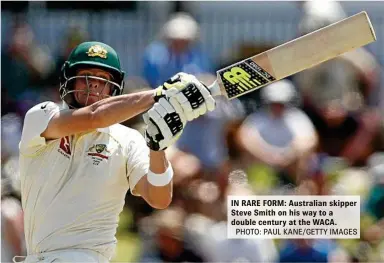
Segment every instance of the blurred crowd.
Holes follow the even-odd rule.
[[[140,239],[140,254],[136,260],[142,262],[384,262],[384,116],[377,99],[384,86],[380,81],[382,70],[374,55],[361,48],[234,100],[218,99],[215,111],[188,123],[177,144],[166,150],[175,172],[173,202],[168,209],[154,211],[143,200],[127,194],[126,206],[133,214],[133,225],[128,231],[135,233]],[[1,262],[10,262],[13,256],[25,254],[22,213],[18,180],[18,144],[26,111],[35,104],[45,100],[59,101],[58,78],[62,63],[77,44],[90,39],[87,32],[75,26],[69,28],[64,40],[66,48],[56,57],[38,42],[30,25],[20,16],[15,16],[11,36],[2,50],[1,85],[2,94],[1,137],[1,187],[1,226],[2,242]],[[251,195],[256,194],[361,195],[361,238],[357,240],[331,240],[321,239],[282,240],[256,239],[232,240],[226,238],[226,196],[231,195]],[[260,43],[239,43],[239,48],[220,61],[211,61],[199,46],[200,25],[189,13],[173,13],[162,28],[158,38],[148,45],[143,56],[142,76],[127,76],[125,93],[154,88],[177,72],[192,73],[209,86],[215,79],[217,69],[271,48]],[[317,1],[298,4],[302,11],[302,18],[297,30],[298,34],[305,34],[342,19],[346,16],[338,2],[323,2],[319,5]],[[140,115],[122,124],[141,131],[145,128]]]

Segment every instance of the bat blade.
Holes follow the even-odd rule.
[[[327,61],[352,50],[366,45],[376,40],[374,29],[366,12],[362,12],[313,32],[300,37],[254,56],[217,71],[217,79],[209,88],[214,96],[223,95],[230,99],[232,99],[253,91],[273,82],[284,78]]]

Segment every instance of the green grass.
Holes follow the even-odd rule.
[[[118,241],[117,245],[116,254],[114,258],[113,257],[112,262],[133,262],[137,261],[139,255],[140,249],[140,241],[137,236],[130,234],[124,234],[126,235],[122,235],[118,236]]]
[[[129,232],[129,229],[133,222],[132,214],[130,210],[125,207],[123,211],[120,215],[119,225],[116,236],[118,241],[116,250],[116,254],[112,261],[113,262],[133,262],[137,261],[140,251],[140,244],[141,246],[140,240],[136,234]]]

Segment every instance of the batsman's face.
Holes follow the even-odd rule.
[[[111,83],[107,82],[112,80],[112,75],[104,70],[98,69],[82,69],[77,72],[77,76],[74,87],[74,96],[78,103],[84,106],[87,106],[110,96],[111,92]]]

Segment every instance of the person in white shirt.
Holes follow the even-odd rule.
[[[278,173],[283,184],[297,184],[307,172],[308,166],[308,160],[317,145],[318,140],[316,131],[312,123],[305,113],[298,108],[290,105],[296,95],[294,85],[288,80],[284,79],[264,87],[261,94],[265,105],[263,109],[254,113],[247,117],[238,132],[238,138],[241,148],[252,157],[261,162],[275,168]]]
[[[124,73],[121,69],[118,55],[112,47],[100,42],[84,42],[76,47],[62,67],[60,82],[60,96],[63,100],[62,104],[51,102],[43,102],[30,109],[26,114],[20,143],[20,171],[22,206],[24,211],[25,233],[27,252],[26,262],[107,262],[113,257],[116,244],[115,236],[119,215],[123,208],[125,196],[129,189],[133,195],[140,196],[151,206],[158,209],[164,209],[171,203],[173,170],[165,155],[164,150],[175,142],[181,134],[187,122],[215,109],[215,102],[206,87],[193,76],[185,73],[179,73],[154,90],[122,95],[124,84]],[[137,131],[120,125],[119,123],[146,111],[144,119],[147,126],[144,137]]]

